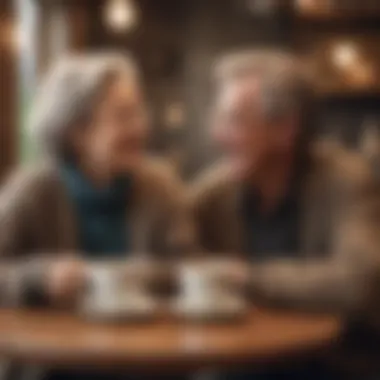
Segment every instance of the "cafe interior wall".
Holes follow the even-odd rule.
[[[335,78],[330,83],[323,69],[315,78],[317,83],[316,87],[319,102],[320,132],[322,136],[334,136],[352,149],[360,149],[367,130],[380,129],[380,110],[378,106],[380,99],[380,55],[377,47],[380,42],[380,2],[370,13],[365,7],[372,4],[368,1],[351,1],[354,7],[355,12],[344,12],[345,6],[334,0],[341,5],[341,11],[324,18],[296,18],[294,23],[293,46],[298,55],[305,57],[311,54],[319,57],[318,61],[320,66],[328,65]],[[345,73],[335,62],[334,52],[342,48],[349,52],[359,63],[352,62],[353,70],[367,66],[372,69],[373,73],[369,80],[362,83],[350,84],[351,73]]]
[[[108,31],[102,20],[100,7],[98,17],[94,19],[93,47],[98,48],[116,47],[132,51],[143,69],[146,87],[155,116],[153,148],[170,156],[174,151],[179,169],[185,176],[189,176],[215,158],[217,153],[209,140],[207,130],[207,121],[210,110],[211,83],[210,78],[212,67],[217,57],[224,53],[240,48],[273,46],[287,48],[290,42],[287,16],[281,15],[270,18],[255,18],[248,11],[243,1],[165,0],[158,2],[151,0],[134,1],[138,5],[141,17],[140,24],[135,31],[124,35],[116,35]],[[166,116],[172,107],[176,107],[181,122],[172,127]]]
[[[119,49],[132,52],[142,68],[146,91],[151,105],[154,123],[151,145],[152,150],[164,155],[186,176],[191,176],[219,155],[208,138],[207,126],[212,88],[210,77],[212,67],[217,57],[224,53],[242,48],[275,47],[303,54],[316,38],[327,31],[331,34],[352,32],[353,28],[369,34],[379,31],[378,23],[362,24],[327,22],[317,25],[307,22],[297,22],[290,1],[278,2],[286,5],[273,12],[256,13],[248,6],[253,2],[248,0],[132,0],[138,12],[138,20],[134,29],[116,33],[107,26],[104,17],[105,0],[66,0],[59,3],[64,5],[69,33],[69,48],[82,51],[105,49]],[[377,105],[379,98],[375,93],[342,94],[326,94],[320,98],[319,107],[320,130],[323,135],[334,136],[355,147],[360,137],[363,124],[376,123],[380,116]],[[298,37],[308,35],[306,44]],[[44,66],[48,66],[49,60],[45,58]]]
[[[150,149],[154,152],[166,155],[174,164],[176,168],[182,167],[182,162],[184,158],[184,150],[178,147],[183,147],[184,131],[184,106],[183,89],[183,56],[184,50],[183,46],[186,12],[181,1],[169,0],[159,0],[161,1],[146,0],[132,1],[136,8],[136,25],[132,28],[125,31],[116,31],[109,27],[104,16],[107,1],[97,0],[92,8],[90,31],[90,50],[119,50],[132,53],[142,71],[144,89],[148,99],[153,122]]]
[[[158,2],[153,0],[135,0],[140,15],[139,24],[135,30],[129,33],[118,35],[110,33],[102,20],[101,6],[93,19],[92,47],[97,48],[115,47],[132,51],[137,58],[143,69],[146,87],[153,110],[155,124],[152,148],[172,158],[185,176],[191,176],[201,168],[217,157],[218,153],[208,137],[207,126],[212,88],[210,77],[212,67],[217,57],[226,52],[248,48],[265,48],[272,47],[293,51],[302,56],[318,37],[332,35],[350,36],[354,31],[366,35],[380,32],[379,23],[375,20],[344,20],[337,22],[332,20],[319,23],[299,21],[295,16],[291,1],[278,2],[281,6],[270,12],[256,12],[250,7],[254,2],[247,0],[162,0]],[[318,98],[320,135],[335,138],[352,147],[359,146],[363,128],[380,124],[380,112],[378,106],[379,96],[377,92],[360,91],[355,93],[342,91],[337,93],[324,94]],[[178,125],[172,126],[166,116],[173,106],[180,112]],[[299,36],[308,36],[305,44]]]
[[[15,146],[17,135],[15,132],[17,124],[16,101],[16,96],[17,90],[16,86],[17,80],[16,64],[17,60],[17,53],[14,42],[15,20],[15,16],[10,1],[0,1],[0,180],[5,177],[15,160],[17,153]]]

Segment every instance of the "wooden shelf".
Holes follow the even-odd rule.
[[[380,19],[380,10],[375,12],[338,12],[316,13],[317,14],[311,13],[296,13],[296,20],[309,21],[319,21],[324,22],[335,21],[339,20],[340,21],[348,21],[368,19]]]
[[[294,0],[293,5],[294,13],[297,19],[308,21],[319,21],[323,22],[336,21],[347,21],[380,18],[380,3],[375,0],[353,0],[355,1],[339,0],[332,1],[328,0],[319,0],[309,1],[302,6],[302,1],[299,1],[300,5],[297,5],[298,1]]]
[[[380,88],[378,89],[365,90],[339,91],[322,91],[316,92],[317,99],[321,100],[336,99],[345,99],[370,98],[380,98]]]

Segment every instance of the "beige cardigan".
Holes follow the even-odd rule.
[[[1,274],[0,279],[1,301],[13,304],[22,302],[22,296],[32,281],[43,276],[44,264],[60,255],[76,255],[80,249],[78,245],[75,213],[56,166],[50,163],[43,166],[18,170],[4,185],[0,194],[0,236]],[[131,205],[126,216],[129,220],[128,224],[131,229],[132,251],[134,255],[147,255],[151,257],[182,253],[191,249],[193,240],[191,225],[189,221],[186,205],[185,193],[179,180],[164,163],[153,159],[147,159],[134,174]]]
[[[305,176],[301,211],[303,220],[300,227],[302,259],[274,260],[252,266],[251,287],[257,298],[274,305],[316,310],[333,311],[363,315],[363,311],[374,322],[380,326],[380,210],[379,191],[366,162],[356,154],[339,149],[316,149],[311,158],[311,171]],[[242,248],[242,228],[238,205],[241,187],[239,183],[229,179],[227,166],[221,163],[207,171],[195,184],[191,191],[191,202],[201,244],[212,255],[228,254],[244,255]]]

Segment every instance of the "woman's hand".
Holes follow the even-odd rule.
[[[80,293],[85,287],[86,279],[85,263],[79,259],[73,258],[67,258],[65,259],[60,259],[49,264],[46,276],[47,282],[47,291],[49,296],[53,303],[64,304],[68,304],[74,302]]]

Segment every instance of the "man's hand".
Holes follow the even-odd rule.
[[[54,262],[48,265],[46,277],[47,281],[47,291],[49,296],[54,303],[65,304],[73,302],[84,288],[86,280],[85,271],[85,265],[83,261],[73,258],[63,259]]]

